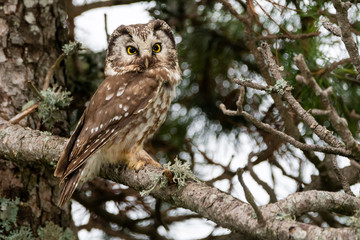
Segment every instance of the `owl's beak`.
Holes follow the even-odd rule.
[[[149,50],[145,49],[142,54],[142,59],[143,57],[144,61],[143,63],[146,69],[148,69],[150,64],[151,52]]]

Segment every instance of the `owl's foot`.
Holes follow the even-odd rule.
[[[174,184],[175,183],[173,177],[174,179],[174,173],[170,170],[168,168],[164,168],[163,176],[165,176],[170,184]]]
[[[158,168],[162,168],[162,166],[157,162],[152,159],[150,160],[152,161],[150,161],[146,159],[147,160],[140,159],[142,160],[137,160],[129,163],[128,166],[131,169],[138,171],[142,169],[145,165],[149,164],[154,166]]]
[[[138,171],[142,169],[144,166],[149,164],[154,166],[158,168],[162,168],[162,166],[149,155],[145,150],[141,149],[134,155],[128,163],[128,168]]]

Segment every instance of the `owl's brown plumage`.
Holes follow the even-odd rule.
[[[146,164],[160,165],[149,156],[143,148],[144,141],[151,137],[164,121],[176,86],[181,78],[174,38],[170,28],[164,21],[155,20],[145,24],[122,26],[118,27],[111,36],[107,53],[105,72],[106,77],[90,101],[61,156],[56,168],[54,175],[62,178],[64,185],[59,202],[61,207],[71,196],[79,183],[81,184],[97,175],[102,164],[124,162],[129,168],[139,170]]]

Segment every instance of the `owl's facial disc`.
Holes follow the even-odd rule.
[[[164,67],[174,69],[177,65],[177,55],[174,38],[170,27],[164,22],[160,20],[155,20],[145,24],[141,24],[125,26],[121,26],[115,30],[110,39],[109,44],[106,61],[105,71],[105,75],[114,75],[127,72],[142,72],[151,69]]]

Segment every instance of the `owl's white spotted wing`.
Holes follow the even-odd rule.
[[[70,174],[83,165],[86,160],[106,143],[113,136],[127,125],[134,118],[136,118],[138,113],[145,109],[149,103],[153,101],[160,87],[160,82],[155,79],[146,77],[138,73],[128,73],[126,74],[113,76],[106,78],[90,101],[89,105],[82,116],[78,125],[70,139],[58,163],[55,175],[63,178],[63,181]]]
[[[59,177],[63,177],[65,171],[69,163],[68,159],[77,137],[80,133],[84,123],[84,113],[79,120],[79,121],[73,133],[68,141],[66,146],[61,155],[57,164],[54,174],[54,176]]]

